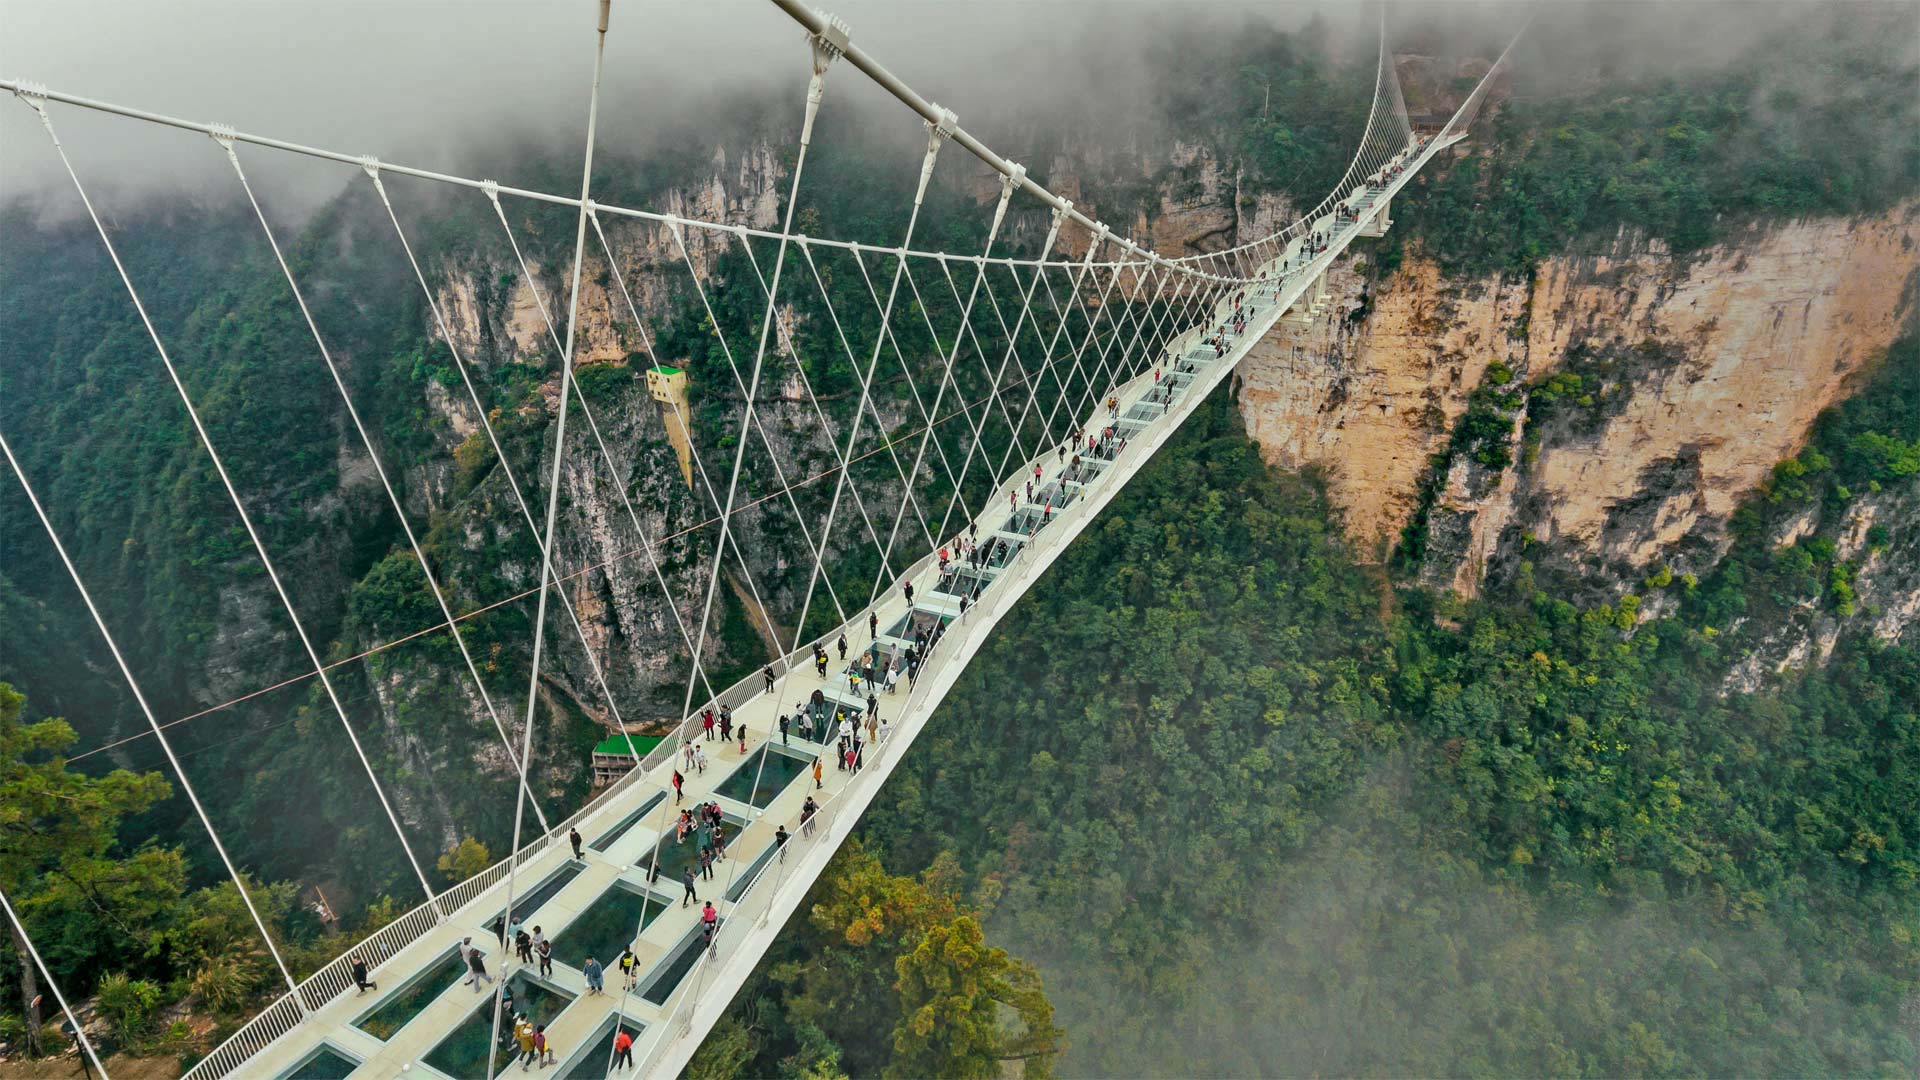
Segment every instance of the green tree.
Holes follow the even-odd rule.
[[[977,920],[962,914],[949,924],[932,928],[914,951],[896,961],[902,1017],[893,1034],[895,1058],[887,1071],[888,1076],[997,1077],[1007,1062],[1022,1061],[1027,1077],[1048,1077],[1063,1034],[1053,1023],[1053,1009],[1042,991],[1038,972],[1029,964],[1010,957],[1004,949],[987,946]],[[1010,1016],[1018,1021],[1011,1031],[1006,1021]]]
[[[446,877],[450,884],[456,884],[482,872],[491,864],[490,852],[485,844],[474,838],[463,838],[437,860],[437,867]]]
[[[144,938],[153,912],[179,898],[184,883],[179,853],[148,849],[129,857],[117,851],[116,832],[123,817],[141,812],[168,796],[170,788],[157,773],[137,774],[121,769],[93,778],[67,768],[63,753],[75,740],[74,730],[62,719],[22,722],[25,698],[10,685],[0,682],[0,884],[25,920],[37,913],[64,924],[54,928],[64,948],[45,950],[50,964],[61,968],[61,959],[85,961],[112,952],[114,939]],[[18,928],[10,925],[18,966],[29,1053],[37,1053],[42,1046],[39,978]],[[74,941],[83,942],[89,956],[71,957]]]

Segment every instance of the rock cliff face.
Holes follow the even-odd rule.
[[[688,420],[695,449],[692,485],[683,478],[656,407],[637,379],[610,396],[590,400],[598,439],[577,411],[570,429],[556,548],[568,607],[557,615],[543,667],[549,706],[542,711],[535,771],[557,792],[568,764],[568,710],[606,727],[650,728],[679,713],[686,686],[685,640],[699,631],[717,531],[710,523],[725,497],[731,454],[725,432],[703,431],[697,403]],[[438,442],[409,485],[417,512],[450,515],[476,564],[503,550],[519,555],[491,571],[514,590],[532,589],[540,578],[532,531],[507,473],[497,466],[479,413],[486,409],[495,427],[540,423],[556,412],[559,382],[548,376],[535,397],[516,403],[491,396],[502,373],[517,369],[550,372],[566,327],[569,260],[522,237],[529,273],[503,245],[458,255],[443,264],[434,289],[451,338],[481,385],[479,408],[459,383],[426,382],[423,404]],[[749,435],[746,488],[758,488],[734,521],[739,544],[716,606],[734,603],[764,632],[759,605],[784,635],[797,620],[831,485],[778,495],[782,480],[832,473],[839,418],[824,423],[790,360],[798,315],[781,309],[758,412],[763,430]],[[716,279],[717,258],[740,242],[729,233],[602,214],[618,277],[590,229],[575,330],[574,369],[646,362],[666,311],[699,306],[688,267],[718,305],[724,292],[754,284]],[[1279,196],[1244,194],[1241,177],[1204,147],[1182,145],[1162,161],[1080,147],[1052,164],[1052,181],[1072,198],[1086,175],[1090,189],[1127,192],[1086,208],[1174,256],[1227,247],[1276,229],[1291,209]],[[770,145],[716,149],[704,174],[661,194],[649,205],[674,215],[762,228],[776,225],[785,169]],[[828,570],[812,607],[857,606],[864,597],[834,595],[836,565],[874,561],[867,519],[884,543],[903,485],[875,462],[825,540]],[[442,694],[438,707],[461,714],[463,768],[501,775],[507,763],[486,710],[476,695]],[[551,451],[545,444],[507,438],[507,457],[534,521],[542,516]],[[418,775],[437,775],[447,752],[403,737],[405,703],[383,695],[379,700],[398,752]],[[918,420],[907,401],[875,395],[879,429],[903,429]],[[739,662],[712,626],[701,659],[713,668]],[[985,208],[998,196],[998,183],[984,172],[961,181]],[[740,386],[693,387],[729,404],[725,415],[737,415]],[[483,464],[479,479],[463,490],[454,464],[464,455]],[[1067,256],[1085,253],[1086,233],[1068,229],[1056,251]],[[459,686],[463,672],[416,670],[409,677]],[[1023,211],[1008,227],[1039,234],[1045,216]],[[751,360],[752,341],[729,341],[741,363]],[[445,819],[445,808],[410,807],[428,819]],[[921,541],[910,516],[900,543]],[[510,732],[520,725],[517,708],[502,713]],[[865,587],[869,569],[838,585]]]
[[[1378,283],[1365,274],[1365,248],[1329,279],[1336,303],[1311,327],[1276,330],[1242,366],[1242,408],[1251,430],[1278,464],[1324,467],[1349,532],[1364,551],[1383,559],[1410,525],[1423,534],[1422,578],[1470,595],[1488,578],[1514,572],[1520,558],[1603,589],[1662,564],[1702,570],[1725,550],[1727,518],[1778,462],[1803,446],[1811,423],[1910,322],[1920,257],[1920,207],[1910,204],[1867,220],[1815,219],[1751,230],[1740,239],[1682,260],[1629,233],[1598,250],[1546,260],[1533,280],[1446,281],[1432,265],[1413,260]],[[1485,388],[1471,431],[1461,429],[1477,388]]]

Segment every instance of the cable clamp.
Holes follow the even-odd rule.
[[[236,130],[230,126],[221,124],[210,124],[207,134],[218,144],[229,153],[233,153],[236,136]]]
[[[497,207],[499,203],[498,195],[499,187],[498,182],[491,179],[482,179],[481,184],[481,189],[486,197]]]
[[[364,155],[358,159],[363,171],[371,178],[377,181],[382,166],[380,161],[372,155]]]
[[[23,82],[18,84],[14,94],[38,113],[44,127],[52,134],[53,130],[50,115],[46,107],[46,100],[47,89],[44,84]],[[56,135],[53,139],[58,146],[58,139]]]
[[[821,12],[815,12],[822,17],[826,24],[820,32],[807,35],[807,40],[812,52],[813,69],[816,76],[823,75],[832,62],[845,54],[850,44],[850,27],[843,19]]]
[[[925,121],[931,137],[943,140],[950,138],[958,128],[957,114],[953,111],[945,108],[936,103],[931,103],[931,107],[937,111],[939,118],[935,121]]]
[[[1023,184],[1027,175],[1027,168],[1017,163],[1009,162],[1010,169],[1002,177],[1003,194],[1009,195]]]

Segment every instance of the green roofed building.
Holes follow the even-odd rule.
[[[637,758],[643,758],[662,741],[662,736],[621,735],[613,735],[595,746],[592,753],[592,763],[594,774],[594,786],[599,787],[612,783],[632,769]]]

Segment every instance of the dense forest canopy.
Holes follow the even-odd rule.
[[[1469,604],[1355,560],[1317,478],[1264,465],[1224,389],[1046,575],[982,653],[695,1062],[695,1076],[1102,1074],[1912,1074],[1920,1065],[1910,1013],[1920,989],[1920,655],[1849,630],[1829,661],[1745,694],[1728,687],[1730,666],[1795,610],[1854,614],[1853,573],[1832,536],[1856,499],[1910,497],[1920,485],[1920,343],[1906,337],[1736,515],[1733,546],[1708,574],[1660,574],[1604,602],[1528,569]],[[1782,217],[1876,212],[1920,192],[1913,41],[1876,13],[1761,36],[1737,58],[1674,75],[1520,74],[1462,154],[1418,179],[1368,262],[1377,276],[1424,257],[1452,276],[1526,275],[1544,258],[1634,230],[1687,254]],[[162,762],[17,487],[0,483],[0,794],[6,795],[0,878],[68,992],[96,997],[109,1046],[193,1058],[273,992],[278,978]],[[302,671],[306,658],[258,602],[260,567],[88,226],[0,207],[0,396],[30,472],[165,720]],[[230,462],[330,661],[435,623],[439,612],[385,502],[337,495],[361,462],[342,450],[346,416],[244,206],[212,200],[123,213],[115,238]],[[1206,145],[1247,190],[1311,204],[1344,170],[1372,82],[1372,56],[1317,22],[1290,34],[1263,23],[1169,34],[1144,62],[1154,107],[1111,150],[1059,131],[1017,130],[1014,157],[1095,191],[1107,220],[1127,220],[1198,184],[1198,166],[1167,167],[1170,144]],[[371,193],[352,187],[283,240],[418,520],[424,550],[466,605],[516,592],[537,555],[478,436],[453,439],[438,399],[465,391]],[[221,787],[213,811],[283,954],[303,974],[409,906],[415,885],[318,690],[296,682],[175,729],[189,771]],[[379,769],[422,784],[410,831],[438,885],[483,866],[505,846],[512,804],[503,776],[472,775],[450,794],[407,772],[409,746],[442,744],[471,705],[452,641],[432,634],[338,670],[347,709],[393,721],[372,739]],[[771,249],[743,241],[713,255],[713,295],[663,288],[657,349],[693,373],[698,461],[722,471],[742,434],[727,347],[756,333]],[[851,113],[827,110],[795,218],[813,234],[897,243],[918,166]],[[473,276],[477,307],[502,306],[519,281],[489,207],[394,183],[430,275]],[[857,265],[823,256],[822,280],[788,279],[800,370],[828,403],[848,402],[862,374],[829,335],[827,295],[857,343],[879,336]],[[1582,406],[1576,365],[1536,384],[1485,387],[1453,434],[1457,450],[1493,465],[1515,429]],[[475,366],[513,470],[537,473],[552,419],[541,403],[548,369],[519,358]],[[601,162],[594,188],[605,200],[646,203],[707,169],[705,147]],[[581,394],[622,424],[649,470],[671,472],[633,366],[584,370]],[[950,169],[930,193],[916,246],[973,251],[986,237],[975,177]],[[532,605],[511,602],[465,624],[490,680],[523,694]],[[554,805],[577,806],[599,721],[559,693]],[[739,598],[721,589],[714,681],[753,671],[764,651]],[[918,364],[952,348],[959,306],[930,291],[898,332]],[[14,942],[1,943],[0,1041],[24,1038],[37,985]],[[562,263],[572,221],[557,208],[518,207],[512,220],[537,266]],[[323,928],[297,897],[316,880],[348,900],[342,925]],[[634,486],[673,528],[699,517],[689,492]],[[739,145],[777,131],[770,105],[731,103]],[[849,544],[833,579],[863,585],[882,570],[877,552]],[[1045,223],[1030,207],[1011,219],[1002,250],[1032,254]],[[572,159],[535,154],[528,170],[550,190],[573,185]],[[905,359],[874,396],[904,410],[914,369]],[[928,482],[934,516],[984,487]],[[766,519],[755,546],[797,545],[791,517]],[[634,695],[660,714],[679,708],[681,683]],[[162,1017],[176,1003],[216,1022],[211,1033]],[[712,553],[691,543],[662,555],[671,571]],[[1783,524],[1805,515],[1816,528],[1783,546]]]

